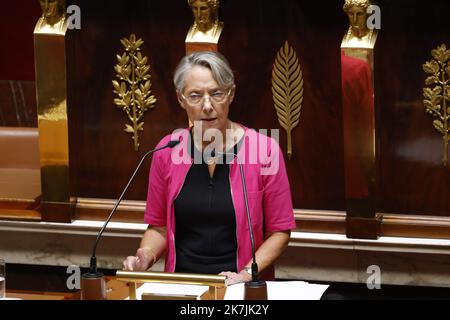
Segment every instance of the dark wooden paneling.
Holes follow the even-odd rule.
[[[432,123],[434,118],[425,113],[422,92],[424,85],[425,75],[422,69],[422,64],[431,59],[431,50],[443,43],[450,47],[450,21],[448,17],[450,6],[449,1],[439,0],[431,1],[426,3],[398,0],[396,1],[383,1],[382,28],[377,45],[375,66],[377,71],[376,78],[378,94],[379,119],[378,123],[379,135],[379,152],[380,160],[378,200],[379,209],[385,212],[413,214],[450,215],[450,168],[443,167],[441,161],[443,152],[442,145],[442,137],[433,127]]]
[[[117,198],[141,156],[156,145],[160,138],[177,128],[187,125],[187,119],[177,104],[171,80],[171,74],[184,49],[184,36],[178,24],[188,25],[188,20],[183,23],[183,15],[188,19],[189,9],[169,2],[161,2],[150,5],[149,1],[130,1],[126,6],[108,1],[77,1],[83,12],[82,30],[73,32],[74,43],[74,55],[70,58],[75,68],[73,76],[73,107],[70,112],[71,164],[75,195],[83,197],[106,198]],[[116,54],[124,52],[119,39],[130,36],[132,32],[145,41],[142,47],[143,54],[149,58],[153,86],[152,91],[158,100],[155,108],[146,112],[144,131],[140,136],[141,147],[139,152],[135,152],[130,135],[123,132],[124,124],[128,122],[125,113],[113,105],[114,98],[111,81],[115,78],[114,66],[116,62]],[[148,161],[126,195],[127,199],[145,199],[146,195],[149,161]]]
[[[82,30],[70,31],[69,57],[70,133],[73,194],[78,196],[116,198],[141,155],[172,129],[187,125],[186,116],[176,102],[171,77],[177,62],[184,52],[184,38],[193,18],[186,3],[175,0],[157,1],[133,0],[124,5],[104,0],[90,1],[72,1],[82,8]],[[225,24],[219,48],[229,59],[236,73],[237,95],[231,110],[231,119],[255,128],[279,128],[271,96],[271,69],[277,51],[287,39],[298,53],[305,82],[304,100],[300,123],[293,133],[293,158],[286,160],[296,208],[344,210],[339,45],[348,23],[339,2],[323,4],[290,0],[272,2],[253,0],[245,1],[229,0],[221,4],[221,16]],[[385,212],[415,214],[449,215],[449,169],[441,166],[442,138],[432,126],[432,117],[424,112],[422,93],[425,78],[421,65],[430,58],[430,51],[442,43],[450,44],[450,22],[446,16],[450,6],[446,0],[435,0],[426,4],[403,0],[378,1],[382,9],[382,26],[377,43],[375,60],[378,118],[378,210]],[[110,81],[114,78],[115,54],[123,51],[119,40],[132,32],[144,39],[143,53],[148,56],[152,67],[153,91],[158,100],[156,108],[147,112],[140,153],[133,152],[130,136],[122,132],[126,116],[112,104],[113,95]],[[5,11],[10,13],[2,20],[2,37],[0,43],[3,54],[0,66],[0,78],[34,80],[32,31],[40,13],[38,2],[24,6],[25,10],[19,15],[20,2],[8,3]],[[23,86],[27,109],[15,110],[9,80],[2,83],[1,100],[2,125],[35,126],[34,86],[29,81]],[[148,162],[125,198],[130,199],[146,199]],[[281,147],[286,150],[286,136],[281,130]],[[21,23],[13,23],[20,16]]]
[[[228,57],[237,74],[237,95],[234,105],[231,109],[231,117],[255,128],[281,128],[278,123],[271,92],[271,73],[276,54],[287,39],[296,51],[303,71],[304,85],[304,99],[299,126],[293,130],[293,155],[290,161],[285,155],[295,207],[315,209],[342,209],[344,205],[343,184],[343,168],[340,81],[339,49],[341,37],[344,31],[345,18],[338,3],[325,6],[309,2],[289,1],[268,2],[264,1],[247,1],[245,6],[231,1],[224,5],[223,17],[231,20],[224,30],[222,41],[223,51]],[[283,150],[287,150],[285,130],[280,129],[280,144]]]
[[[82,8],[82,30],[73,32],[75,50],[69,59],[73,69],[69,77],[73,80],[70,117],[71,147],[71,163],[74,193],[80,197],[113,198],[118,197],[137,161],[144,152],[156,145],[160,138],[174,129],[186,126],[187,120],[184,111],[178,106],[171,78],[177,63],[184,53],[184,40],[192,20],[192,15],[186,3],[175,0],[149,2],[145,0],[128,1],[126,5],[104,0],[91,1],[80,0],[74,2]],[[346,27],[346,18],[339,3],[324,5],[303,1],[286,0],[273,2],[228,0],[221,3],[221,16],[225,24],[218,48],[229,60],[236,73],[237,94],[231,109],[230,118],[253,128],[279,128],[271,95],[271,72],[276,53],[286,40],[296,49],[303,69],[304,85],[304,100],[300,123],[293,133],[293,158],[286,160],[291,183],[295,207],[317,209],[344,209],[343,181],[339,46]],[[130,137],[122,131],[126,119],[125,114],[114,106],[111,82],[114,76],[115,55],[123,50],[119,40],[133,32],[144,40],[143,54],[149,57],[153,85],[152,90],[158,100],[156,108],[147,112],[139,153],[134,152]],[[146,196],[148,163],[127,193],[126,199],[143,200]],[[286,150],[286,134],[281,130],[280,145]]]
[[[21,0],[15,1],[7,1],[2,3],[2,17],[0,20],[0,76],[0,126],[17,127],[37,127],[36,102],[36,93],[34,81],[34,66],[33,33],[34,27],[41,13],[40,7],[38,1]]]
[[[13,1],[2,1],[2,15],[0,21],[0,50],[1,54],[0,65],[0,79],[34,81],[34,70],[33,31],[36,23],[41,14],[39,1],[21,0]]]

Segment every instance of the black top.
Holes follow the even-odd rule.
[[[208,166],[203,160],[201,164],[192,164],[181,190],[175,201],[175,222],[176,272],[217,274],[223,271],[237,272],[237,248],[235,212],[232,200],[229,176],[229,163],[232,159],[228,158],[225,164],[225,156],[223,160],[217,163],[212,178],[209,173]],[[201,153],[191,142],[192,149],[190,151],[191,158],[194,153]],[[239,142],[235,147],[235,153],[240,146]]]

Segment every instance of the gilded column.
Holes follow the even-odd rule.
[[[37,101],[40,158],[42,193],[42,221],[70,222],[72,217],[71,213],[69,179],[69,152],[68,129],[67,102],[66,55],[66,35],[67,29],[65,0],[39,0],[43,12],[35,27],[34,34],[34,46]]]
[[[351,238],[362,238],[377,239],[379,231],[379,218],[376,213],[375,193],[376,173],[376,129],[375,122],[376,118],[374,80],[374,50],[377,37],[377,30],[368,28],[367,24],[368,16],[367,9],[372,3],[368,0],[346,0],[343,8],[349,19],[350,26],[341,43],[341,69],[342,91],[344,147],[345,190],[347,219],[347,236]]]

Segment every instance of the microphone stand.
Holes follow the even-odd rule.
[[[120,196],[98,234],[93,247],[92,255],[90,259],[90,268],[89,272],[82,275],[81,284],[81,300],[106,300],[106,287],[103,273],[99,272],[97,268],[96,250],[100,239],[105,229],[118,207],[130,185],[147,156],[154,152],[170,147],[171,149],[181,141],[178,140],[168,141],[167,145],[148,151],[141,159]]]
[[[267,300],[267,285],[265,281],[258,279],[258,266],[256,262],[256,251],[254,241],[253,230],[252,226],[246,186],[242,163],[236,153],[231,153],[217,152],[217,154],[229,155],[233,155],[238,161],[240,172],[242,185],[243,189],[246,212],[252,250],[252,259],[251,270],[252,280],[248,282],[245,282],[244,300]]]

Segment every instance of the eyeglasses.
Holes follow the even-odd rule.
[[[207,96],[211,104],[218,104],[222,103],[227,99],[231,92],[231,88],[226,92],[222,90],[216,90],[211,93],[207,95],[196,93],[192,93],[187,96],[188,97],[185,96],[181,93],[182,98],[186,100],[190,105],[195,106],[199,106],[204,104],[204,103]]]

